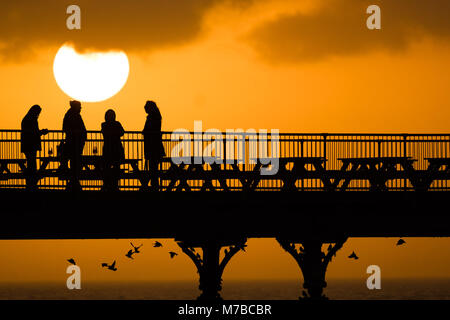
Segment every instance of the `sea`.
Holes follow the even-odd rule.
[[[198,289],[198,283],[193,281],[179,281],[175,282],[83,282],[80,290],[68,290],[65,283],[0,283],[0,300],[135,300],[187,300],[196,299],[200,293]],[[450,300],[450,278],[446,279],[384,279],[381,284],[381,289],[369,290],[363,281],[352,279],[335,279],[327,280],[328,285],[324,292],[331,300]],[[303,290],[301,282],[297,280],[259,280],[245,281],[229,280],[224,282],[221,294],[225,300],[297,300]]]

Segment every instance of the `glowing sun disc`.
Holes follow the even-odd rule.
[[[127,55],[123,52],[102,52],[87,53],[83,54],[76,52],[74,48],[68,45],[63,45],[58,51],[54,60],[53,69],[55,80],[62,91],[72,98],[78,100],[85,102],[99,102],[110,98],[119,92],[127,82],[129,71],[129,63]]]

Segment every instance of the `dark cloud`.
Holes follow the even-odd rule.
[[[433,37],[440,38],[446,41],[450,41],[450,0],[334,0],[332,1],[322,1],[322,6],[310,14],[298,14],[279,17],[258,27],[250,33],[247,39],[263,57],[273,62],[291,62],[319,60],[331,56],[342,56],[368,52],[378,50],[405,50],[412,42],[425,37]],[[368,30],[366,26],[366,20],[369,15],[366,12],[367,6],[377,4],[381,9],[381,30]]]
[[[79,50],[92,49],[106,50],[115,49],[138,50],[149,50],[160,47],[183,44],[197,37],[202,30],[202,19],[205,13],[215,5],[221,3],[242,6],[242,3],[249,3],[249,0],[240,1],[236,0],[38,0],[2,0],[0,6],[0,54],[3,58],[15,60],[26,57],[33,53],[35,49],[44,46],[59,45],[68,41],[73,42]],[[82,13],[82,29],[70,31],[66,27],[66,8],[72,4],[80,5]]]

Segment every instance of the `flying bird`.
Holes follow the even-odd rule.
[[[125,256],[131,259],[135,259],[131,256],[136,252],[132,252],[134,251],[130,249],[126,255]]]
[[[357,260],[358,259],[360,258],[355,254],[354,250],[351,255],[348,256],[348,258]]]
[[[131,245],[134,249],[134,253],[140,253],[139,248],[140,248],[144,245],[142,244],[139,246],[134,246],[133,243],[130,242]]]
[[[117,271],[117,268],[115,267],[116,261],[115,261],[110,265],[109,265],[106,263],[102,263],[102,267],[106,267],[110,270],[115,271]]]
[[[72,264],[75,265],[76,265],[76,263],[74,259],[72,258],[73,259],[68,259],[67,261]]]
[[[248,246],[245,244],[239,246],[237,247],[245,252],[246,250],[244,249]]]
[[[160,242],[156,241],[155,241],[154,245],[152,246],[156,248],[157,247],[162,247],[162,244]]]
[[[399,246],[406,243],[407,242],[402,239],[399,239],[396,245]]]
[[[172,259],[179,254],[175,253],[177,252],[170,251],[169,254],[170,254],[170,258]]]

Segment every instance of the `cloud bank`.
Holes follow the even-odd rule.
[[[7,59],[14,60],[28,57],[38,48],[45,46],[56,46],[68,42],[73,42],[77,50],[95,49],[104,51],[117,49],[126,50],[149,50],[157,48],[182,44],[193,40],[202,32],[202,19],[206,12],[216,5],[223,3],[238,6],[252,2],[248,0],[153,0],[147,1],[139,0],[5,0],[0,3],[0,56]],[[66,20],[69,16],[66,12],[67,6],[77,4],[81,9],[81,30],[67,30],[66,25]]]
[[[207,13],[218,5],[226,5],[243,11],[242,19],[252,12],[244,10],[259,2],[252,0],[40,0],[3,0],[0,6],[0,59],[14,61],[30,58],[39,48],[59,46],[66,42],[72,42],[77,50],[101,50],[149,51],[162,48],[178,46],[194,41],[205,31],[204,18]],[[317,61],[334,56],[346,56],[382,50],[397,51],[405,50],[412,42],[428,37],[450,42],[450,0],[318,0],[319,7],[311,12],[277,16],[274,20],[259,22],[244,39],[266,60],[276,63]],[[74,3],[81,6],[82,30],[67,30],[66,25],[66,7]],[[382,30],[367,30],[366,25],[366,8],[373,4],[380,6]]]
[[[299,62],[316,61],[332,56],[346,56],[380,50],[404,50],[413,42],[426,37],[438,38],[448,42],[450,38],[450,1],[446,0],[342,0],[322,1],[320,8],[308,14],[285,15],[256,27],[246,38],[252,45],[264,58],[273,62]],[[367,6],[377,4],[381,9],[381,30],[369,30],[366,26],[366,20],[369,15],[366,12]]]

